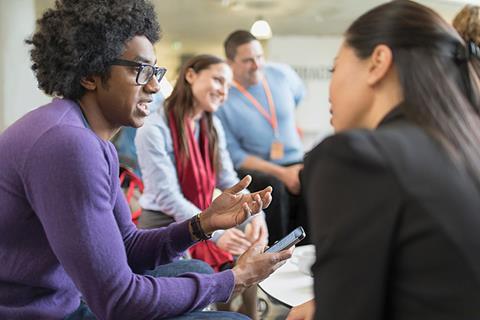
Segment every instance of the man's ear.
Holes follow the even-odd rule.
[[[367,79],[367,83],[371,86],[373,86],[377,84],[385,78],[392,67],[393,63],[393,53],[389,47],[385,45],[381,44],[376,46],[371,55],[370,58],[369,74]]]
[[[100,78],[92,76],[89,76],[81,78],[80,83],[87,91],[94,91],[97,87],[99,79]]]

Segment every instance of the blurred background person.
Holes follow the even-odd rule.
[[[174,222],[179,222],[189,219],[210,205],[215,188],[222,190],[229,188],[239,181],[227,150],[224,133],[220,122],[213,114],[224,101],[227,96],[232,79],[231,69],[224,60],[212,55],[198,55],[188,60],[182,67],[172,93],[165,101],[164,106],[160,108],[147,119],[145,125],[139,129],[135,140],[139,162],[145,186],[144,192],[140,199],[140,203],[143,209],[137,225],[141,228],[158,228]],[[263,214],[253,218],[244,225],[216,233],[213,238],[214,242],[208,241],[200,243],[190,249],[192,257],[203,260],[211,264],[215,270],[220,271],[231,266],[235,256],[241,255],[257,240],[267,241],[268,233]],[[244,304],[241,311],[256,319],[256,286],[244,292]]]
[[[233,72],[233,84],[229,91],[229,97],[216,114],[221,120],[226,133],[228,148],[239,176],[252,175],[254,188],[269,185],[273,186],[273,203],[267,211],[266,217],[271,242],[281,239],[293,228],[302,225],[306,230],[307,238],[309,233],[304,204],[300,195],[300,184],[299,173],[303,166],[303,148],[295,120],[295,109],[305,95],[305,89],[301,80],[291,67],[281,64],[265,63],[262,45],[249,31],[237,30],[229,35],[224,42],[225,54]],[[303,241],[308,244],[308,238]]]
[[[461,36],[466,42],[470,41],[474,42],[478,46],[480,43],[480,7],[476,5],[465,5],[462,9],[453,19],[453,26]]]

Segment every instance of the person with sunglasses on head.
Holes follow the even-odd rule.
[[[166,99],[163,107],[149,117],[143,127],[139,129],[135,140],[139,163],[144,179],[145,189],[139,201],[143,209],[138,222],[138,228],[154,228],[189,219],[211,203],[215,187],[222,191],[234,185],[239,181],[228,153],[223,129],[220,122],[213,114],[225,100],[232,80],[232,71],[225,61],[215,56],[203,54],[193,57],[183,64],[171,95]],[[192,257],[206,261],[217,271],[232,265],[235,256],[241,255],[257,240],[267,242],[268,232],[263,215],[257,215],[243,225],[220,232],[216,232],[211,242],[202,243],[190,249]],[[256,319],[256,286],[244,292],[242,310],[252,318]]]
[[[331,121],[336,133],[314,148],[305,159],[305,193],[316,249],[316,261],[313,268],[315,300],[294,308],[287,319],[399,320],[480,319],[480,59],[480,49],[473,43],[465,42],[454,29],[433,10],[410,0],[394,0],[374,8],[356,19],[348,29],[335,59],[330,85]]]
[[[212,204],[190,219],[160,229],[138,230],[132,222],[129,209],[119,185],[119,166],[116,152],[109,140],[122,126],[140,127],[148,114],[148,105],[159,88],[159,81],[166,70],[157,66],[153,45],[159,38],[159,27],[152,4],[143,0],[115,0],[109,1],[59,0],[38,20],[38,29],[27,43],[32,45],[31,56],[39,87],[48,94],[55,96],[52,102],[33,110],[5,130],[0,136],[0,239],[2,262],[0,270],[0,319],[161,319],[165,318],[194,319],[246,319],[243,315],[232,313],[200,312],[209,304],[230,299],[232,295],[264,279],[292,255],[290,250],[275,254],[263,253],[264,245],[257,241],[242,255],[233,269],[213,274],[184,273],[177,266],[184,263],[174,261],[168,271],[175,277],[162,277],[160,273],[150,271],[166,267],[194,243],[209,238],[214,231],[238,225],[267,206],[271,200],[271,187],[249,195],[241,192],[250,182],[250,176],[223,192]],[[206,265],[200,261],[195,266]]]

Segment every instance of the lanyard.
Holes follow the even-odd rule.
[[[267,99],[269,107],[270,114],[267,113],[264,107],[260,104],[258,100],[254,97],[241,85],[237,82],[233,80],[233,86],[239,90],[254,106],[270,124],[272,127],[276,136],[278,136],[278,123],[276,115],[275,107],[271,92],[268,84],[264,76],[262,83]]]

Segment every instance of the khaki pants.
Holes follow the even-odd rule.
[[[173,218],[160,211],[157,211],[142,209],[142,212],[138,220],[137,227],[141,229],[150,229],[168,226],[170,224],[176,222]]]

